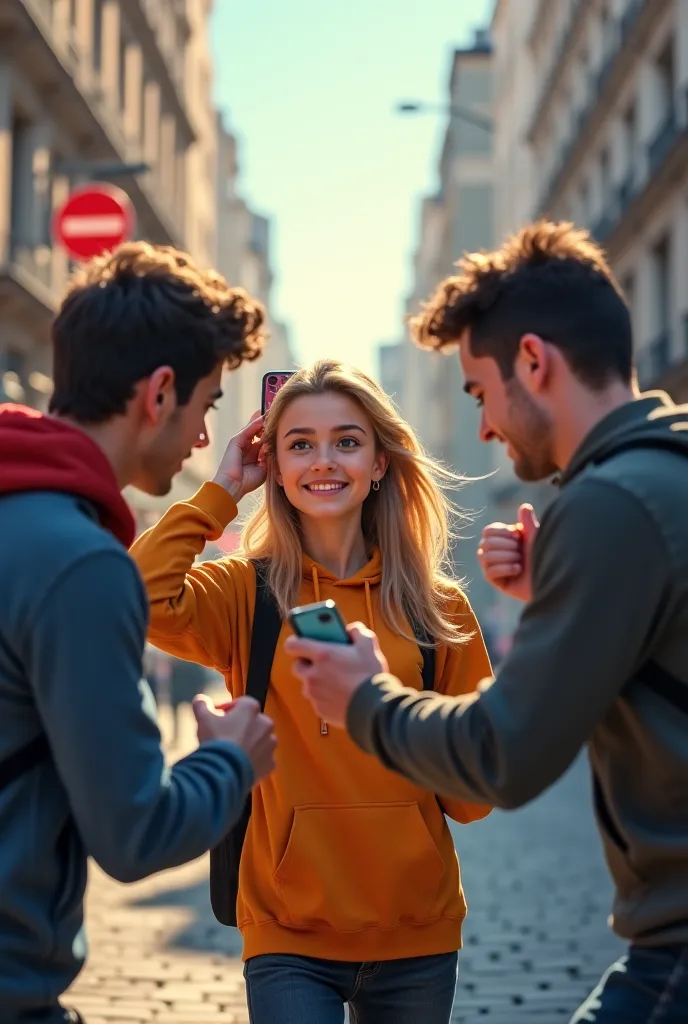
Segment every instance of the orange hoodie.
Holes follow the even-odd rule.
[[[242,855],[237,913],[246,959],[259,954],[283,953],[352,961],[372,961],[436,954],[460,949],[462,924],[466,911],[458,864],[444,812],[461,823],[484,817],[490,808],[437,797],[393,772],[357,748],[345,732],[332,728],[323,736],[318,717],[302,693],[282,646],[290,628],[284,625],[274,660],[266,711],[274,720],[278,739],[277,769],[254,789],[251,818]],[[216,540],[237,513],[236,504],[219,485],[207,482],[190,501],[176,504],[131,548],[147,588],[151,605],[150,642],[170,653],[221,671],[234,698],[244,693],[255,596],[255,572],[250,562],[234,557],[192,566],[208,540]],[[340,580],[306,557],[300,604],[332,597],[347,621],[364,620],[375,629],[393,674],[409,686],[422,687],[422,657],[416,644],[400,637],[384,622],[379,605],[380,553],[350,579]],[[466,600],[457,588],[451,611],[474,636],[466,645],[438,647],[436,658],[436,691],[453,696],[471,691],[492,672],[479,628]]]

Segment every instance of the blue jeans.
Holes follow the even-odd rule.
[[[631,946],[628,955],[623,957],[611,966],[589,998],[573,1017],[570,1024],[685,1024],[688,1020],[688,944],[653,948]]]
[[[244,966],[250,1024],[343,1024],[344,1006],[348,1002],[351,1024],[449,1024],[457,979],[458,953],[431,956],[378,962],[344,962],[282,954],[261,955],[249,959]]]

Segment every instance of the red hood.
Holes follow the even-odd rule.
[[[128,548],[134,540],[136,530],[133,516],[121,493],[111,464],[96,443],[76,428],[26,407],[13,404],[0,405],[0,494],[42,490],[68,493],[85,499],[94,505],[102,525]]]

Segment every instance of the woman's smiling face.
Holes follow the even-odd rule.
[[[347,517],[354,511],[359,512],[374,482],[381,480],[387,465],[387,457],[378,452],[372,422],[360,405],[346,395],[338,392],[328,392],[323,394],[302,396],[291,401],[281,416],[277,429],[275,474],[289,501],[302,515],[315,518],[332,518]]]

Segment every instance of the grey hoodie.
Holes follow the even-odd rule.
[[[562,476],[561,493],[545,513],[533,552],[533,601],[524,609],[511,651],[495,680],[484,681],[479,696],[453,700],[404,690],[393,678],[381,676],[363,685],[351,701],[347,726],[358,745],[424,786],[456,798],[487,801],[503,808],[516,808],[530,801],[560,777],[586,743],[593,771],[596,810],[607,859],[616,886],[613,925],[619,935],[644,946],[688,941],[688,714],[647,685],[644,669],[650,659],[672,675],[688,699],[688,407],[675,407],[664,394],[651,394],[628,404],[606,417],[587,437]],[[678,452],[651,446],[671,438]],[[647,445],[607,455],[635,441]]]

